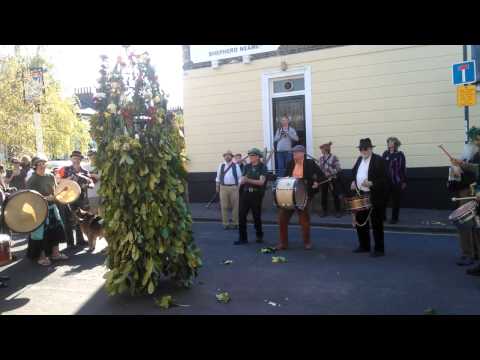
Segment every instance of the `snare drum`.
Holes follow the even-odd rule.
[[[358,195],[360,196],[356,196],[349,198],[345,198],[345,209],[353,213],[357,213],[357,212],[369,210],[372,206],[370,200],[370,196],[368,195]]]
[[[466,203],[458,208],[450,214],[449,219],[458,229],[470,229],[477,226],[476,218],[478,211],[477,201],[473,200]]]
[[[12,231],[18,233],[28,233],[34,231],[43,224],[47,217],[48,213],[48,203],[41,194],[33,190],[21,190],[7,197],[2,211],[5,225]]]
[[[277,179],[273,187],[273,195],[275,204],[277,207],[289,210],[302,210],[306,207],[308,198],[305,183],[303,180],[292,177],[285,177]]]

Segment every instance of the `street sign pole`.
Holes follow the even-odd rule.
[[[468,136],[467,134],[469,130],[469,108],[470,107],[466,106],[464,108],[464,116],[465,136],[465,144],[469,143],[468,142]],[[467,61],[467,45],[463,45],[463,61]],[[462,75],[466,72],[464,70]],[[466,86],[466,84],[463,85]]]
[[[41,125],[41,115],[39,105],[38,106],[34,106],[36,107],[35,111],[33,115],[34,125],[36,137],[36,143],[37,155],[44,155],[43,139],[43,135]]]

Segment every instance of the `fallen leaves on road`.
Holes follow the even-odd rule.
[[[229,265],[233,263],[235,261],[228,259],[227,259],[223,261],[222,264],[227,265]]]
[[[432,308],[429,308],[425,310],[424,313],[426,315],[436,315],[438,314],[436,310]]]
[[[172,296],[168,295],[166,295],[159,299],[156,299],[155,301],[158,306],[164,309],[166,309],[170,308],[173,304],[173,300]]]
[[[190,307],[191,305],[178,304],[173,302],[173,297],[170,295],[166,295],[159,299],[155,299],[156,304],[163,309],[167,309],[173,307]]]
[[[259,251],[264,254],[269,253],[273,253],[277,250],[275,248],[271,247],[267,247],[263,248]]]
[[[221,292],[223,293],[216,294],[216,297],[217,301],[224,303],[228,303],[231,299],[229,293],[227,292]]]
[[[272,256],[272,263],[285,263],[287,261],[285,257],[279,256]]]

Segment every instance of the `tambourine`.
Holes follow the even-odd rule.
[[[73,203],[78,200],[81,194],[81,188],[78,183],[72,180],[66,179],[61,179],[57,185],[54,195],[55,201],[56,201],[62,204],[69,204]]]

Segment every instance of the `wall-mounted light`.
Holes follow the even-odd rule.
[[[219,63],[218,60],[212,60],[211,62],[211,66],[213,69],[217,69],[219,67]]]
[[[251,56],[249,55],[246,55],[242,56],[242,61],[244,64],[248,64],[251,63]]]

